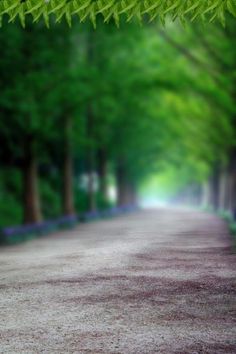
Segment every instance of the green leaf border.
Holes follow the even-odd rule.
[[[179,19],[183,22],[187,20],[193,21],[199,18],[208,22],[219,20],[224,26],[226,12],[230,12],[234,16],[236,16],[236,0],[0,0],[0,19],[2,24],[2,17],[7,15],[9,22],[13,22],[18,17],[22,25],[25,26],[25,22],[26,16],[31,16],[34,23],[43,18],[46,25],[49,26],[49,18],[54,16],[55,22],[60,22],[64,17],[71,27],[73,17],[77,17],[81,23],[89,19],[96,27],[96,18],[101,15],[106,23],[113,19],[118,27],[121,17],[125,17],[128,22],[134,19],[152,21],[158,18],[164,24],[167,17],[171,18],[172,20]]]

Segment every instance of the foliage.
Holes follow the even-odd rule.
[[[236,9],[235,0],[207,0],[209,1],[195,0],[182,1],[176,0],[121,0],[117,1],[111,0],[73,0],[69,1],[65,0],[28,0],[24,1],[18,0],[5,0],[0,2],[0,16],[8,16],[10,23],[19,17],[22,25],[25,26],[26,17],[32,16],[33,22],[38,22],[42,17],[48,27],[49,25],[51,16],[55,17],[55,21],[60,22],[64,17],[70,26],[74,17],[78,17],[81,23],[88,19],[96,26],[96,18],[101,15],[105,23],[114,20],[118,26],[122,16],[128,21],[135,19],[152,21],[157,18],[164,24],[168,16],[174,21],[177,17],[183,22],[187,19],[194,20],[199,18],[205,21],[211,21],[218,19],[224,26],[225,22],[225,13],[229,12],[236,17]]]
[[[152,176],[150,182],[156,189],[162,186],[173,194],[190,184],[195,183],[201,184],[211,176],[216,165],[219,169],[228,168],[231,151],[235,145],[235,114],[236,110],[235,99],[235,63],[236,53],[234,44],[235,32],[234,20],[229,19],[226,31],[218,26],[214,25],[201,27],[198,23],[183,29],[178,26],[170,26],[167,32],[160,31],[161,36],[166,42],[166,46],[162,47],[163,65],[178,84],[178,92],[174,91],[165,93],[158,111],[162,111],[165,122],[164,154],[159,175],[162,179],[156,179],[159,185],[155,184]],[[148,182],[144,181],[144,187],[149,189]],[[171,65],[173,56],[175,60],[175,66]]]
[[[64,23],[53,25],[49,32],[41,20],[36,25],[29,24],[25,30],[17,24],[7,25],[5,16],[4,25],[0,33],[0,42],[4,50],[0,59],[0,90],[0,132],[1,146],[0,157],[2,168],[0,179],[0,225],[19,224],[22,219],[22,178],[24,166],[25,143],[29,137],[34,139],[33,153],[38,165],[41,205],[45,219],[61,216],[63,166],[65,145],[69,143],[74,166],[72,178],[76,213],[88,212],[88,192],[77,185],[80,177],[88,172],[88,150],[92,150],[94,158],[93,172],[98,171],[98,151],[105,151],[108,173],[114,178],[117,167],[121,164],[125,171],[127,182],[138,189],[148,190],[149,178],[156,191],[156,181],[168,191],[171,198],[189,185],[200,185],[210,177],[215,167],[227,167],[231,151],[235,145],[235,64],[236,60],[235,41],[235,18],[228,16],[226,29],[217,24],[203,26],[196,23],[184,28],[177,23],[168,22],[165,31],[158,25],[154,23],[141,27],[135,22],[128,24],[121,20],[122,27],[118,31],[113,20],[105,26],[100,16],[97,22],[97,30],[93,31],[92,24],[76,25],[70,30]],[[110,204],[99,189],[95,196],[99,209],[106,209]],[[68,117],[71,123],[69,134],[65,128]],[[176,6],[169,11],[178,11]],[[22,6],[28,6],[26,1]],[[217,10],[212,6],[211,11]]]
[[[0,227],[7,225],[20,224],[22,219],[21,196],[22,191],[21,190],[21,178],[20,174],[18,170],[13,168],[6,168],[1,171],[0,178],[0,201],[1,199],[0,208]]]

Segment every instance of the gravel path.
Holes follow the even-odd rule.
[[[109,220],[80,225],[72,231],[60,233],[19,245],[0,249],[0,353],[32,354],[47,353],[51,354],[78,353],[119,353],[123,354],[174,353],[184,354],[211,353],[236,353],[236,256],[231,246],[226,224],[214,216],[196,212],[172,210],[147,210]]]

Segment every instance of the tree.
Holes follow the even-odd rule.
[[[60,75],[59,68],[61,68],[60,58],[56,56],[61,48],[61,28],[54,33],[48,34],[43,25],[39,24],[38,26],[28,27],[26,31],[17,26],[11,28],[5,26],[0,39],[5,46],[5,54],[1,59],[0,66],[4,69],[4,73],[1,77],[3,92],[0,104],[3,109],[1,119],[3,137],[9,147],[8,149],[13,159],[22,170],[23,180],[23,187],[24,223],[40,222],[42,219],[38,186],[38,160],[48,153],[45,150],[45,146],[53,134],[55,119],[56,88]],[[6,39],[10,37],[10,42]]]

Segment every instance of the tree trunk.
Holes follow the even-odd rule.
[[[97,209],[96,193],[95,188],[94,174],[93,170],[91,166],[92,166],[91,162],[89,162],[88,177],[88,210],[91,212],[95,212]]]
[[[118,165],[116,168],[116,177],[117,195],[117,205],[118,207],[122,207],[126,205],[126,192],[127,194],[126,183],[125,170],[122,164],[118,164]]]
[[[128,197],[127,204],[131,206],[137,206],[138,202],[137,197],[137,192],[136,187],[134,183],[129,183],[128,185],[127,183],[128,193]]]
[[[97,210],[96,194],[94,177],[95,169],[95,164],[94,143],[94,131],[93,133],[94,119],[91,104],[88,105],[87,116],[87,136],[88,140],[87,157],[87,163],[88,185],[88,207],[89,211],[93,212]]]
[[[105,149],[99,149],[97,155],[98,170],[99,182],[99,189],[101,194],[105,201],[106,200],[108,199],[108,195],[107,176],[107,158]]]
[[[211,185],[211,204],[214,210],[216,211],[219,209],[219,205],[220,187],[219,170],[219,169],[220,168],[216,167],[213,172],[213,176],[212,174],[210,181]]]
[[[124,164],[121,162],[117,165],[116,170],[116,176],[117,196],[117,206],[120,207],[135,205],[137,205],[137,195],[136,191],[135,184],[130,181],[127,177],[127,175]]]
[[[42,218],[40,202],[38,187],[38,168],[34,150],[34,144],[33,137],[27,137],[25,144],[25,153],[23,165],[23,220],[24,224],[35,223],[42,221]]]
[[[73,188],[73,163],[72,150],[71,139],[72,121],[70,117],[66,117],[65,120],[65,132],[64,149],[63,172],[63,214],[68,216],[73,215],[75,215],[74,199]]]
[[[202,197],[201,206],[205,208],[207,208],[211,206],[210,193],[211,195],[210,188],[210,180],[208,179],[202,186]]]
[[[226,176],[226,187],[225,202],[224,209],[227,211],[231,212],[232,210],[232,198],[231,194],[233,189],[233,175],[232,175],[230,170],[228,170]]]
[[[88,207],[89,211],[93,212],[97,210],[96,192],[94,180],[95,166],[94,135],[94,119],[93,102],[93,98],[89,98],[87,106],[87,134],[88,144],[87,159],[88,189]],[[93,66],[95,56],[96,38],[94,30],[89,29],[88,33],[87,42],[87,61],[89,65]]]
[[[228,175],[228,192],[227,201],[228,210],[231,212],[235,219],[236,219],[236,148],[234,148],[231,153],[229,164]]]
[[[236,173],[234,173],[236,172],[232,173],[231,178],[231,193],[230,191],[231,199],[231,203],[230,210],[235,220],[236,220]]]
[[[228,182],[228,178],[227,171],[225,168],[222,168],[220,172],[219,181],[219,209],[222,210],[226,210],[227,208],[226,197],[227,199],[227,191],[228,185],[227,187]]]
[[[197,183],[195,187],[196,188],[195,193],[195,206],[197,207],[201,207],[201,203],[203,191],[202,186],[200,183]]]

